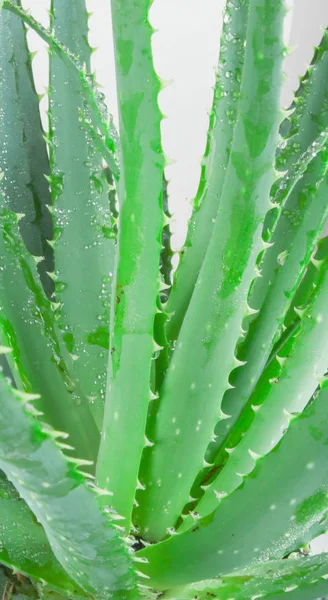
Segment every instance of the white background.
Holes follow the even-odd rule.
[[[186,229],[186,221],[190,213],[190,202],[196,191],[200,170],[200,160],[204,149],[215,67],[217,61],[224,0],[155,0],[150,11],[151,24],[159,31],[153,36],[153,46],[155,65],[158,75],[167,82],[172,81],[159,95],[160,108],[167,117],[162,124],[163,147],[166,154],[175,163],[167,167],[166,175],[169,180],[170,205],[176,220],[174,227],[174,244],[177,249],[183,242]],[[311,59],[313,48],[320,40],[323,27],[328,26],[328,0],[293,0],[285,0],[290,9],[285,22],[285,44],[293,49],[285,61],[286,80],[282,94],[282,105],[287,107],[298,84],[298,76],[304,73]],[[111,32],[110,9],[110,0],[87,0],[88,10],[94,14],[90,19],[90,43],[99,49],[93,54],[92,65],[99,83],[103,86],[109,109],[117,124],[117,114],[114,63]],[[47,85],[47,55],[44,44],[31,31],[29,40],[33,50],[40,50],[34,60],[34,67],[38,92],[42,93]],[[31,9],[32,15],[48,26],[48,0],[23,0],[24,7]],[[328,550],[328,540],[323,535],[311,546],[316,550]],[[46,98],[42,104],[44,124],[46,104]]]

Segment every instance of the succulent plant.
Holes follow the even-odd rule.
[[[86,0],[51,0],[50,29],[44,29],[16,0],[1,0],[0,27],[0,194],[0,564],[1,597],[122,599],[275,600],[312,600],[328,596],[328,554],[309,555],[308,543],[328,529],[328,238],[323,236],[328,213],[328,35],[326,31],[288,111],[279,108],[285,50],[281,34],[286,11],[283,0],[226,0],[220,52],[201,177],[179,265],[173,274],[164,154],[161,145],[161,113],[157,101],[162,85],[154,70],[151,45],[150,0],[111,0],[119,114],[119,136],[91,72]],[[49,46],[49,132],[43,132],[26,35],[31,27]]]

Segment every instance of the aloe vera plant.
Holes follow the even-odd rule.
[[[328,239],[324,233],[328,212],[328,35],[326,31],[288,111],[280,109],[284,48],[282,33],[286,9],[283,0],[227,0],[205,153],[186,242],[173,275],[169,209],[158,97],[162,85],[153,67],[149,0],[111,0],[119,113],[118,134],[91,71],[86,0],[51,0],[49,31],[23,10],[20,0],[1,0],[0,5],[0,415],[0,592],[4,600],[17,596],[36,598],[155,599],[279,600],[286,594],[292,600],[313,600],[328,596],[328,554],[308,555],[309,542],[328,529]],[[30,27],[49,45],[49,128],[43,132],[26,33]]]

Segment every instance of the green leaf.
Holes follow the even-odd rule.
[[[172,283],[171,279],[173,270],[172,263],[172,257],[174,253],[171,247],[171,232],[169,223],[171,216],[169,208],[168,187],[168,183],[164,176],[163,181],[163,210],[168,222],[163,228],[162,237],[162,249],[160,261],[160,268],[164,283],[168,288],[164,289],[162,295],[162,302],[166,301],[170,293]]]
[[[313,557],[291,558],[289,560],[269,561],[261,565],[256,565],[248,569],[236,572],[231,575],[216,579],[199,582],[181,590],[177,590],[163,594],[163,600],[194,600],[208,600],[215,598],[222,600],[230,600],[234,598],[240,600],[247,600],[259,598],[270,600],[282,600],[287,593],[286,600],[311,600],[315,598],[324,597],[328,594],[328,579],[327,554],[322,554]]]
[[[43,527],[55,556],[70,576],[87,592],[100,599],[107,599],[111,593],[113,598],[130,599],[138,597],[134,571],[128,549],[109,516],[100,509],[102,491],[86,483],[84,476],[78,471],[79,461],[65,458],[58,443],[52,439],[46,428],[39,424],[35,417],[35,411],[28,401],[20,399],[1,377],[0,382],[0,467],[25,501]]]
[[[97,476],[101,486],[108,488],[113,492],[113,506],[124,518],[128,530],[138,479],[139,464],[145,443],[145,430],[150,397],[150,379],[152,358],[155,348],[153,333],[157,297],[159,290],[159,271],[164,215],[162,205],[164,160],[161,144],[160,126],[161,116],[157,102],[160,84],[154,71],[151,48],[151,38],[152,30],[148,21],[149,0],[138,0],[123,7],[119,0],[112,0],[112,12],[114,33],[119,106],[121,150],[121,175],[119,192],[120,210],[118,253],[113,295],[115,300],[112,312],[109,372],[104,423],[98,463]],[[125,459],[121,461],[112,460],[112,456],[120,456]]]
[[[328,31],[325,31],[322,39],[319,45],[316,49],[310,66],[301,80],[300,86],[295,95],[295,98],[290,110],[293,111],[282,124],[281,131],[283,138],[277,158],[277,168],[281,171],[286,171],[290,170],[301,155],[327,125],[328,113],[327,81],[328,63]],[[276,190],[273,187],[273,194]]]
[[[230,574],[235,570],[283,557],[325,531],[328,525],[328,450],[326,429],[328,405],[328,387],[322,389],[303,414],[294,419],[282,440],[268,455],[258,461],[254,470],[231,495],[221,498],[215,511],[209,516],[199,520],[190,531],[175,535],[165,541],[139,551],[136,555],[148,559],[148,564],[142,565],[142,569],[150,578],[149,584],[161,589],[183,585],[208,578]]]
[[[235,388],[226,392],[221,409],[231,417],[225,422],[219,422],[215,430],[216,441],[209,446],[206,455],[206,461],[212,463],[249,397],[277,340],[281,334],[285,317],[297,288],[304,274],[327,217],[326,188],[325,176],[328,156],[327,145],[328,101],[326,86],[321,83],[327,81],[328,65],[328,36],[326,31],[316,51],[311,65],[302,80],[291,108],[291,113],[281,126],[283,138],[275,166],[286,173],[277,179],[271,190],[272,200],[278,207],[267,214],[264,227],[268,241],[274,245],[265,251],[260,265],[261,277],[254,282],[249,299],[250,305],[259,312],[251,321],[245,341],[241,341],[237,356],[246,365],[232,373],[230,382]]]
[[[91,118],[89,107],[85,103],[80,83],[55,52],[50,52],[50,83],[49,100],[51,185],[53,200],[55,271],[56,301],[60,302],[60,317],[59,322],[68,351],[74,356],[74,376],[79,383],[83,394],[89,399],[92,413],[100,430],[102,426],[108,357],[110,285],[114,264],[115,244],[108,199],[108,185],[103,171],[101,156],[94,149],[90,137],[83,124],[80,111],[86,120]],[[85,5],[79,0],[52,0],[52,18],[54,31],[62,43],[90,70],[90,49],[87,42],[88,28],[88,19]]]
[[[174,254],[171,244],[170,217],[168,195],[168,185],[164,176],[163,183],[163,208],[166,219],[166,224],[163,228],[162,235],[162,249],[160,259],[160,271],[162,278],[160,293],[160,297],[157,299],[158,311],[155,316],[154,325],[154,337],[155,341],[161,348],[152,365],[151,390],[157,393],[163,382],[167,369],[169,361],[169,344],[166,333],[166,327],[168,320],[168,315],[166,311],[166,302],[172,290],[172,277],[173,271],[172,258]],[[148,425],[151,417],[153,406],[150,406],[148,414]]]
[[[201,180],[194,203],[194,210],[189,225],[187,238],[176,274],[173,287],[167,307],[167,312],[173,314],[168,323],[167,334],[169,341],[174,342],[177,338],[199,274],[206,253],[216,217],[225,179],[236,121],[240,95],[240,89],[245,57],[245,45],[249,7],[249,0],[234,0],[226,4],[223,22],[223,28],[219,61],[205,153],[202,163]]]
[[[268,363],[275,359],[276,355],[279,354],[286,341],[292,336],[300,324],[300,316],[306,308],[313,300],[322,271],[325,267],[325,259],[328,254],[328,237],[319,240],[316,253],[314,252],[309,263],[304,276],[294,296],[283,325],[283,332],[273,349],[269,358]]]
[[[239,486],[244,476],[252,471],[256,463],[256,457],[265,455],[279,442],[293,415],[302,411],[315,391],[320,380],[325,374],[328,368],[328,254],[325,258],[325,266],[320,275],[315,295],[303,315],[299,327],[281,349],[275,360],[270,363],[264,371],[249,401],[244,408],[223,449],[216,459],[214,468],[210,471],[210,482],[207,482],[205,493],[196,508],[198,514],[202,516],[210,514],[214,510],[221,495],[230,493]],[[192,520],[189,516],[183,525],[183,529],[192,526]]]
[[[0,156],[0,171],[2,175],[0,186],[4,204],[17,213],[25,214],[25,218],[20,223],[22,235],[29,252],[36,256],[41,256],[45,258],[39,265],[42,281],[48,293],[52,292],[52,283],[46,275],[46,271],[53,269],[52,251],[46,240],[52,238],[52,225],[51,216],[47,208],[51,203],[49,189],[45,176],[49,175],[49,163],[39,113],[39,101],[34,87],[31,64],[31,58],[28,51],[24,24],[8,11],[2,11],[0,23],[0,60],[1,66],[0,93],[2,100],[2,107],[0,119],[0,137],[2,141],[2,150]]]
[[[156,424],[155,445],[146,451],[140,477],[146,489],[138,494],[137,499],[140,505],[135,512],[135,521],[144,537],[152,541],[164,538],[169,527],[174,527],[188,498],[195,475],[203,466],[204,455],[220,416],[220,401],[229,384],[228,376],[237,363],[234,354],[247,308],[247,298],[249,287],[256,274],[256,259],[263,246],[261,235],[263,219],[270,206],[269,194],[273,178],[273,165],[279,125],[279,90],[281,79],[282,48],[281,33],[284,10],[283,3],[264,0],[252,0],[250,7],[247,44],[237,121],[229,164],[216,222],[206,256],[179,337],[162,390]]]
[[[33,514],[11,484],[0,471],[0,562],[20,573],[30,578],[44,581],[51,585],[55,590],[64,594],[71,593],[84,595],[83,591],[69,578],[54,556],[42,526],[37,522]]]
[[[34,259],[27,251],[20,237],[17,221],[17,215],[3,208],[0,212],[0,254],[2,267],[0,271],[0,327],[2,343],[12,349],[12,353],[7,355],[16,384],[23,391],[30,394],[41,394],[42,398],[36,405],[44,414],[46,419],[54,428],[69,434],[69,440],[79,455],[86,459],[95,460],[99,443],[99,433],[93,421],[90,411],[90,403],[82,394],[71,373],[72,361],[63,348],[56,322],[58,306],[47,299],[39,282]]]
[[[328,254],[328,238],[327,236],[318,241],[318,248],[313,257],[312,257],[302,281],[293,298],[293,301],[284,321],[284,327],[288,329],[292,327],[298,317],[297,313],[295,311],[304,309],[311,300],[312,296],[315,294],[322,269],[325,267],[325,258]]]
[[[294,296],[309,263],[328,216],[327,196],[328,192],[328,148],[318,154],[309,165],[304,176],[287,197],[281,208],[282,212],[270,240],[271,245],[265,252],[261,265],[261,276],[255,281],[250,293],[249,302],[253,309],[258,311],[251,321],[245,340],[241,342],[237,355],[242,365],[231,375],[230,382],[235,388],[226,392],[222,404],[222,411],[229,415],[229,419],[218,423],[215,430],[217,440],[207,451],[206,460],[211,463],[215,460],[219,449],[224,447],[226,438],[232,429],[242,409],[248,400],[263,370],[275,344],[281,336],[285,317]]]
[[[119,166],[117,162],[117,149],[118,141],[116,131],[111,119],[108,116],[104,98],[99,92],[94,84],[94,78],[85,72],[85,68],[81,66],[76,57],[58,42],[54,37],[52,33],[47,30],[29,14],[19,7],[15,5],[9,0],[4,0],[2,7],[10,11],[18,17],[41,37],[58,56],[67,67],[71,75],[75,80],[80,82],[81,90],[86,103],[89,108],[91,123],[89,123],[89,130],[94,143],[100,148],[103,157],[115,178],[119,178]]]

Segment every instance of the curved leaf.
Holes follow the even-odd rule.
[[[90,460],[95,460],[99,443],[99,433],[92,419],[88,400],[83,396],[71,373],[71,360],[64,352],[56,322],[57,305],[47,299],[39,282],[34,259],[25,248],[19,233],[16,215],[4,209],[0,213],[0,254],[2,267],[0,271],[0,329],[4,341],[12,350],[9,358],[16,384],[22,390],[30,394],[42,394],[42,398],[38,403],[38,409],[43,411],[48,422],[56,429],[66,432],[70,437],[69,441],[75,448],[79,456]]]
[[[52,439],[46,428],[41,426],[33,416],[35,412],[30,404],[19,396],[0,377],[0,467],[16,488],[43,527],[55,556],[67,572],[85,591],[98,598],[106,600],[111,593],[113,598],[130,599],[138,597],[132,561],[124,542],[109,517],[100,508],[100,491],[87,485],[84,477],[77,469],[78,461],[74,459],[66,459],[60,448],[60,444]]]
[[[237,570],[267,561],[281,558],[325,531],[328,525],[328,452],[327,435],[328,387],[322,389],[304,413],[293,420],[290,427],[278,446],[268,455],[258,460],[255,469],[231,495],[221,498],[215,511],[209,516],[199,520],[190,531],[175,535],[165,541],[139,551],[136,555],[148,559],[148,564],[142,565],[142,569],[150,578],[150,584],[161,589],[178,586],[208,578],[222,576]]]
[[[310,600],[328,595],[328,554],[323,554],[311,557],[267,562],[219,579],[215,579],[193,584],[187,588],[163,595],[163,600],[194,600],[209,600],[214,597],[220,600],[231,600],[235,598],[239,600],[261,599],[266,600]]]
[[[26,504],[19,496],[13,485],[5,477],[0,471],[0,562],[20,573],[30,578],[46,582],[61,594],[72,593],[79,595],[84,595],[83,591],[69,578],[54,556],[42,526],[38,523]]]

